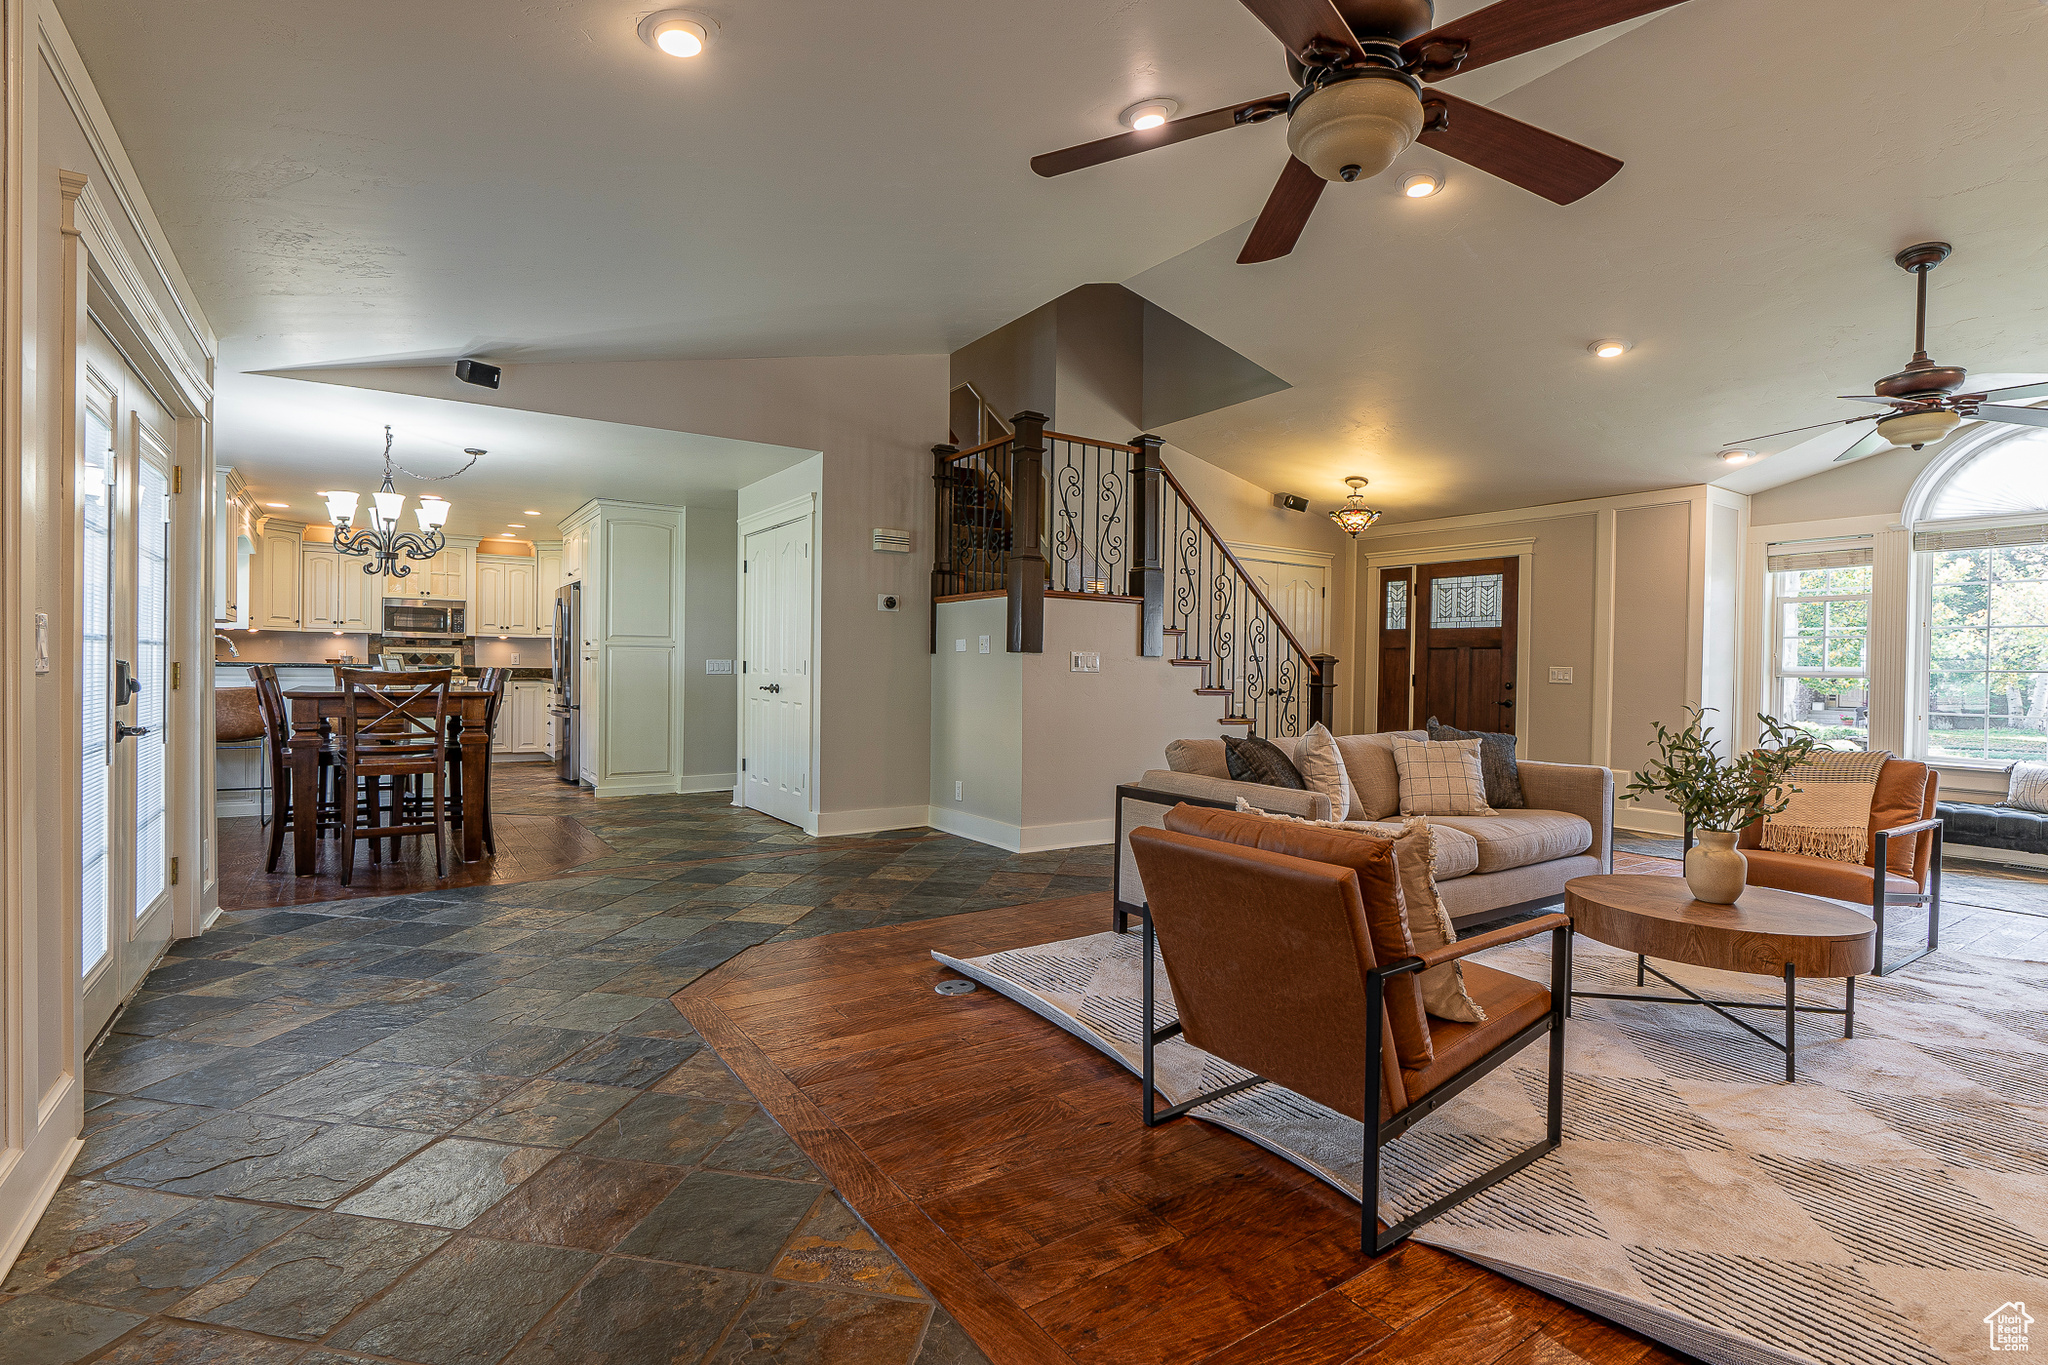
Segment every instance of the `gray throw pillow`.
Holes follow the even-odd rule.
[[[1440,724],[1433,715],[1426,724],[1430,741],[1453,741],[1476,739],[1481,740],[1480,759],[1487,804],[1494,809],[1526,809],[1526,802],[1520,781],[1515,751],[1516,737],[1511,734],[1466,731]]]
[[[1298,790],[1308,790],[1307,784],[1298,769],[1285,753],[1269,741],[1255,737],[1239,739],[1225,737],[1224,741],[1228,768],[1231,780]]]

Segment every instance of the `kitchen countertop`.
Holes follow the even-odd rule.
[[[326,669],[333,666],[322,663],[309,663],[302,661],[276,662],[254,658],[218,658],[214,661],[217,667],[244,668],[253,665],[270,663],[281,669]],[[520,667],[510,667],[509,674],[511,681],[552,681],[552,669],[545,667]],[[483,670],[479,668],[459,670],[468,676],[480,675]]]

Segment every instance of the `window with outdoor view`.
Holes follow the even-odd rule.
[[[1873,572],[1867,550],[1838,554],[1772,555],[1770,574],[1777,639],[1774,654],[1772,714],[1779,721],[1808,731],[1825,747],[1844,750],[1866,749],[1869,729],[1869,622]]]
[[[1997,763],[2048,757],[2048,546],[2033,545],[1944,550],[1932,552],[1929,628],[1929,662],[1925,706],[1928,757]]]

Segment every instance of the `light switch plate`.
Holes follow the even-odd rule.
[[[963,783],[960,781],[955,781],[954,799],[957,801],[963,799]]]
[[[987,635],[983,635],[979,637],[979,652],[984,654],[991,653],[991,636]]]
[[[729,659],[706,659],[705,664],[706,675],[723,675],[733,673],[733,661]]]
[[[1100,652],[1082,651],[1073,651],[1072,656],[1071,672],[1100,673]]]
[[[1549,670],[1549,682],[1555,684],[1569,684],[1573,682],[1573,668],[1569,666],[1552,666]]]
[[[965,638],[956,638],[955,647],[955,652],[966,652],[967,643]]]

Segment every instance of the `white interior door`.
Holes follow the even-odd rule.
[[[743,647],[744,767],[741,786],[745,806],[800,826],[809,812],[811,595],[810,520],[806,517],[749,534],[745,539],[743,579]]]
[[[1327,652],[1328,628],[1327,586],[1329,567],[1321,562],[1292,562],[1246,549],[1233,547],[1245,568],[1288,627],[1310,655]]]
[[[87,1037],[96,1035],[160,954],[170,933],[169,706],[169,606],[171,599],[171,419],[97,328],[86,336],[82,478],[83,622],[80,668],[83,733],[81,952]]]

